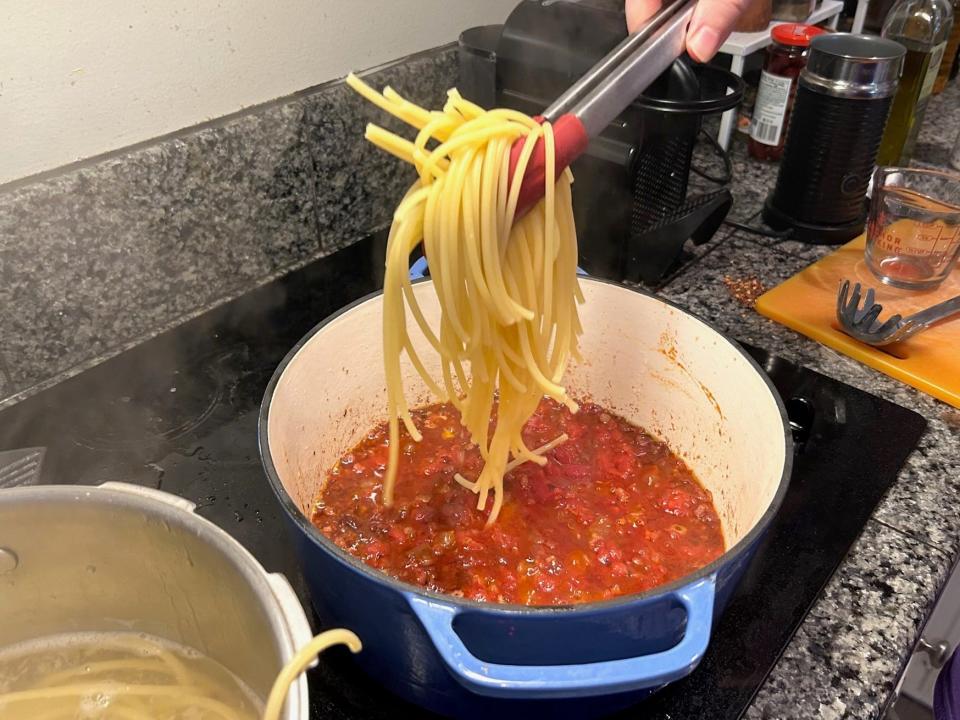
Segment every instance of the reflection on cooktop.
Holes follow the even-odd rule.
[[[229,354],[222,353],[213,357],[167,361],[150,357],[148,365],[112,378],[102,387],[87,389],[98,398],[96,403],[79,402],[70,433],[76,443],[93,450],[122,450],[155,445],[164,440],[174,440],[194,430],[208,418],[223,394],[218,365],[229,360]]]

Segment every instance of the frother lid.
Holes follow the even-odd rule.
[[[844,33],[823,34],[812,39],[807,64],[801,76],[801,81],[810,88],[833,96],[865,99],[889,97],[896,91],[906,49],[901,44],[891,40],[873,36]]]

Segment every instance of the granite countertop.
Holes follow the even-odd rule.
[[[745,715],[751,720],[763,718],[881,718],[938,596],[960,554],[960,411],[767,319],[733,299],[723,282],[725,275],[737,278],[754,275],[770,288],[834,249],[778,240],[739,230],[721,231],[704,249],[697,249],[701,256],[659,289],[661,295],[710,320],[721,330],[817,371],[921,413],[929,422],[927,431],[846,558],[824,590]],[[749,159],[739,137],[732,146],[734,207],[731,218],[759,226],[762,201],[775,182],[778,166]],[[919,164],[944,165],[960,127],[960,87],[955,83],[931,102],[916,154]]]

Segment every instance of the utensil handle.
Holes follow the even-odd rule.
[[[568,113],[610,73],[643,45],[663,24],[677,13],[685,3],[684,0],[674,0],[663,7],[638,30],[630,34],[594,65],[576,81],[543,112],[543,117],[552,123],[563,115]]]
[[[696,4],[695,0],[680,1],[668,7],[673,11],[641,42],[633,44],[623,58],[611,67],[605,67],[603,75],[597,79],[591,88],[569,109],[568,113],[580,120],[588,137],[596,137],[627,107],[653,83],[685,50],[685,34]],[[549,119],[555,111],[552,106],[544,114]]]
[[[566,698],[656,688],[686,675],[698,664],[708,645],[712,624],[716,576],[711,575],[672,593],[668,596],[684,607],[687,617],[683,638],[674,646],[664,651],[630,658],[580,664],[556,665],[515,665],[486,662],[473,655],[465,645],[453,627],[455,618],[461,611],[457,606],[407,593],[406,599],[423,626],[448,669],[465,688],[479,695],[515,699]]]
[[[920,326],[927,326],[956,314],[960,313],[960,296],[958,296],[937,304],[904,319]]]

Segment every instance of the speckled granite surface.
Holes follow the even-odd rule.
[[[708,319],[724,331],[827,375],[922,413],[928,420],[928,430],[843,564],[837,571],[745,715],[752,720],[881,718],[938,594],[960,554],[960,411],[843,356],[763,317],[733,300],[723,283],[724,276],[742,277],[755,274],[770,288],[833,249],[765,237],[737,230],[715,238],[701,259],[677,274],[660,293]],[[960,86],[956,82],[942,95],[932,100],[921,140],[921,163],[944,165],[960,128]],[[750,161],[741,141],[733,145],[734,191],[739,203],[736,218],[756,225],[761,204],[776,178],[776,166]]]
[[[383,116],[338,82],[271,104],[109,159],[89,163],[50,178],[0,190],[0,406],[66,377],[207,309],[354,240],[387,223],[393,208],[413,177],[409,168],[363,141],[363,126],[371,119],[385,125]],[[385,66],[372,74],[375,85],[389,84],[416,101],[432,105],[440,102],[446,89],[456,83],[456,51],[447,47]]]
[[[771,287],[808,265],[811,259],[756,242],[746,233],[737,232],[715,241],[711,252],[664,287],[661,294],[704,317],[728,333],[837,379],[921,412],[929,421],[929,430],[849,555],[829,584],[752,705],[748,718],[880,718],[937,594],[960,551],[960,412],[770,321],[733,300],[722,281],[725,276],[755,275]]]
[[[874,718],[881,715],[894,689],[906,653],[912,645],[917,629],[929,612],[931,588],[941,582],[950,557],[879,522],[869,522],[842,567],[836,573],[745,715],[750,719],[820,718],[827,720],[850,718]]]

